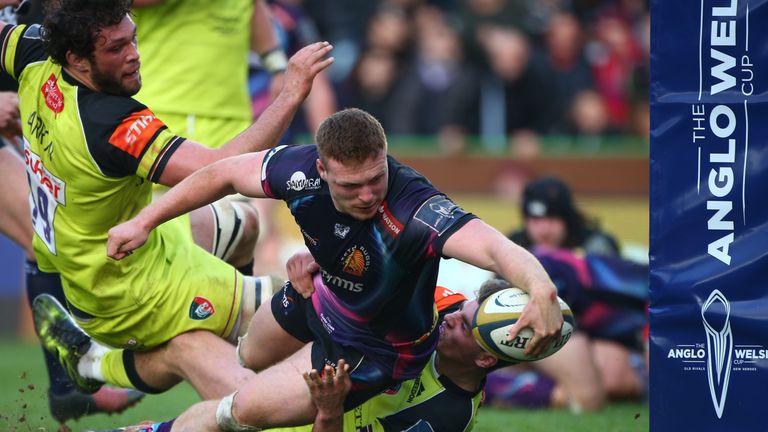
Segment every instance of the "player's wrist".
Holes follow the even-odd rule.
[[[259,54],[262,66],[271,74],[273,75],[284,72],[286,70],[288,63],[288,59],[284,51],[278,46]]]

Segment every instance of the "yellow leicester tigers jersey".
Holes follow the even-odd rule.
[[[359,406],[345,413],[343,431],[348,432],[388,432],[415,431],[468,432],[472,430],[476,422],[477,411],[482,400],[482,391],[470,392],[460,388],[445,376],[438,374],[435,363],[437,354],[433,354],[431,360],[424,368],[417,378],[404,381],[383,392]],[[278,429],[282,432],[309,432],[312,426]]]
[[[162,227],[151,234],[146,244],[126,259],[117,262],[106,256],[107,231],[112,227],[133,217],[151,201],[151,182],[157,182],[167,162],[183,139],[170,133],[162,122],[148,108],[129,97],[115,96],[94,92],[78,82],[44,54],[40,38],[40,26],[6,26],[0,34],[0,69],[19,82],[20,108],[23,126],[24,156],[30,189],[29,202],[35,233],[34,248],[41,270],[61,273],[67,299],[76,307],[95,316],[103,317],[128,311],[140,306],[153,291],[147,287],[157,285],[155,276],[181,271],[167,264],[186,253],[192,242],[170,241],[167,227]]]
[[[157,113],[192,114],[200,116],[231,118],[250,120],[252,113],[247,85],[248,64],[247,60],[250,47],[251,23],[254,0],[166,0],[159,5],[134,9],[133,13],[137,29],[138,48],[143,60],[142,69],[143,87],[136,98],[154,109]]]

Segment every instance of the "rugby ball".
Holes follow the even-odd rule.
[[[524,291],[518,288],[506,288],[491,295],[482,302],[475,313],[472,322],[472,329],[473,335],[479,344],[488,352],[503,360],[514,362],[524,362],[538,360],[549,356],[561,349],[570,338],[575,326],[574,318],[569,306],[561,299],[557,297],[564,319],[560,339],[545,351],[537,356],[529,356],[524,353],[534,334],[530,327],[523,328],[514,340],[507,341],[509,330],[518,320],[529,300],[529,295]]]

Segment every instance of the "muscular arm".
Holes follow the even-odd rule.
[[[261,198],[266,197],[261,185],[259,173],[266,151],[262,151],[224,159],[199,170],[182,181],[157,200],[145,208],[132,219],[111,229],[108,236],[107,253],[112,258],[121,259],[143,244],[152,230],[164,222],[233,193],[241,193],[247,196]]]
[[[160,183],[168,186],[172,186],[202,167],[219,160],[240,154],[268,149],[276,144],[287,128],[296,111],[310,91],[314,77],[333,62],[333,57],[323,59],[332,47],[326,42],[319,42],[303,48],[292,57],[285,75],[285,84],[281,92],[254,124],[222,147],[215,149],[209,149],[199,144],[189,140],[182,143],[170,159],[160,178]]]
[[[499,232],[481,220],[475,219],[466,224],[447,239],[443,248],[443,254],[501,275],[512,284],[528,292],[531,299],[518,322],[510,331],[509,340],[513,340],[521,328],[532,327],[535,334],[527,351],[528,354],[538,354],[550,345],[559,334],[563,321],[562,313],[556,299],[556,288],[538,260],[526,250],[508,239]]]

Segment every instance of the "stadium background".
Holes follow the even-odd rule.
[[[365,2],[320,0],[306,3],[307,13],[316,18],[318,31],[329,39],[334,36],[329,31],[341,18],[318,12],[328,8],[366,15],[371,24],[376,10],[371,3],[407,9],[423,2],[444,11],[453,9],[462,13],[480,4],[499,6],[498,13],[487,18],[495,25],[508,26],[525,35],[529,50],[540,57],[548,53],[546,24],[566,11],[580,22],[584,38],[576,53],[585,60],[593,79],[586,90],[598,94],[597,121],[582,126],[566,118],[560,125],[518,124],[510,116],[496,123],[483,120],[481,113],[489,110],[481,103],[473,108],[479,121],[466,124],[460,147],[453,146],[439,125],[419,136],[408,130],[391,135],[392,154],[430,177],[437,186],[504,233],[518,226],[521,222],[517,199],[522,182],[541,174],[554,174],[563,177],[573,188],[578,205],[620,239],[626,256],[640,260],[647,259],[648,221],[647,41],[648,4],[643,0],[503,1],[415,1]],[[0,236],[0,380],[0,430],[56,430],[56,425],[49,419],[45,401],[45,376],[39,348],[35,342],[23,293],[23,256],[16,246]],[[599,413],[577,415],[567,412],[484,409],[479,418],[478,431],[516,430],[537,431],[567,430],[640,431],[649,429],[647,404],[613,404]],[[69,425],[75,430],[126,424],[141,420],[170,418],[197,398],[186,384],[164,395],[147,397],[140,405],[119,416],[95,416]],[[279,207],[274,219],[274,228],[287,243],[301,241],[286,209]],[[342,77],[332,76],[341,106],[356,105]],[[337,67],[355,62],[344,58],[345,40],[332,41],[337,47]],[[521,94],[506,92],[507,98],[519,96],[523,109],[534,110],[539,104]],[[354,39],[361,48],[371,25]],[[512,12],[521,14],[522,18],[509,20]],[[517,109],[508,104],[506,112]],[[298,135],[297,141],[309,139]],[[460,19],[452,24],[463,25]]]

